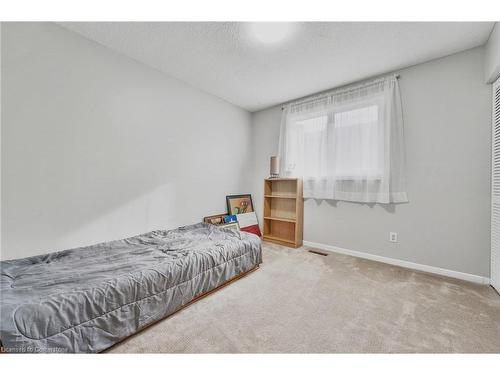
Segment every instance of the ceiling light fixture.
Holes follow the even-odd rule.
[[[249,31],[253,36],[255,38],[261,42],[266,43],[275,43],[280,41],[284,39],[291,33],[293,28],[293,24],[289,22],[253,22],[248,25],[249,27]]]

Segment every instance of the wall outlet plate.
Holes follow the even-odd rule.
[[[389,235],[389,241],[392,242],[398,242],[398,233],[396,232],[390,232]]]

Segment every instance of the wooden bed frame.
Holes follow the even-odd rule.
[[[170,314],[160,319],[145,326],[138,331],[133,334],[114,344],[108,348],[99,353],[105,353],[115,346],[124,342],[130,339],[139,333],[168,318],[172,316],[187,307],[217,291],[242,278],[257,270],[261,266],[257,265],[257,266],[228,280],[222,284],[217,287],[212,289],[197,296],[189,302],[183,305],[176,310]]]

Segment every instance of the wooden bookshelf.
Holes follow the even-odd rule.
[[[268,241],[290,247],[298,247],[302,246],[303,238],[303,197],[302,180],[295,178],[279,178],[275,179],[266,179],[264,182],[264,214],[263,237],[264,241]]]

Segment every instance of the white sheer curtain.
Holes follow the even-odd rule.
[[[302,177],[304,185],[304,198],[311,198],[380,203],[407,202],[404,168],[404,149],[402,109],[398,81],[394,75],[334,91],[284,106],[281,126],[279,151],[281,162],[281,176]]]

